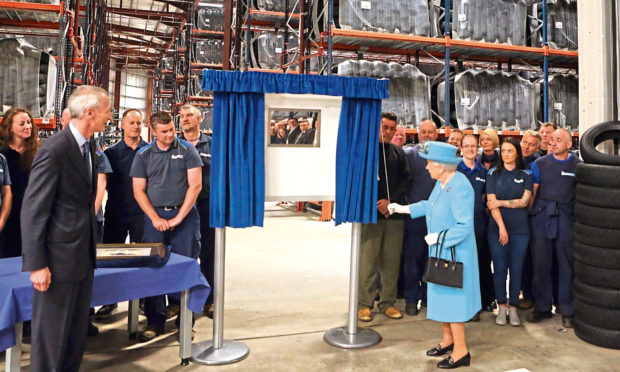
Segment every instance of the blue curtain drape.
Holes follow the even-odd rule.
[[[381,108],[381,100],[388,97],[388,80],[378,80],[369,78],[313,75],[277,74],[271,73],[203,70],[202,90],[214,90],[214,102],[210,205],[210,223],[212,227],[240,227],[259,226],[263,225],[265,184],[264,167],[264,93],[313,94],[343,97],[337,144],[336,185],[336,224],[347,222],[376,223],[378,142]]]
[[[381,118],[381,101],[372,99],[361,99],[343,98],[341,109],[337,143],[336,172],[336,213],[335,220],[336,224],[347,222],[376,223],[377,217],[376,207],[377,199],[377,191],[379,127]]]
[[[263,226],[265,190],[264,139],[264,93],[246,93],[214,92],[213,130],[210,191],[210,223],[212,227],[221,228],[226,226],[237,227]]]

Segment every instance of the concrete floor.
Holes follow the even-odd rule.
[[[424,310],[416,317],[406,316],[400,320],[391,320],[378,313],[372,323],[360,325],[370,326],[383,336],[383,341],[375,347],[361,350],[343,350],[329,346],[323,340],[323,333],[331,328],[345,325],[347,317],[350,238],[350,225],[334,227],[333,222],[318,222],[316,214],[295,212],[271,205],[266,211],[265,228],[227,229],[225,316],[225,337],[242,341],[251,349],[248,358],[236,364],[214,367],[192,364],[186,367],[179,366],[177,334],[172,321],[168,322],[168,333],[148,344],[138,344],[128,339],[126,331],[126,303],[120,305],[120,311],[109,321],[99,324],[101,335],[89,339],[81,370],[117,372],[130,371],[193,371],[197,370],[244,371],[437,371],[436,364],[440,359],[425,357],[425,351],[438,343],[441,335],[439,324],[425,319]],[[581,341],[572,330],[562,329],[559,315],[539,324],[527,324],[517,328],[495,326],[493,313],[484,313],[480,323],[466,324],[468,345],[472,356],[470,371],[620,371],[620,351],[597,347]],[[212,335],[212,320],[200,316],[195,325],[196,341],[210,340]],[[28,370],[29,348],[26,344],[21,369]],[[397,306],[404,310],[404,304],[401,299]],[[5,368],[2,358],[0,368]]]

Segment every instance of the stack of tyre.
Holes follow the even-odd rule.
[[[580,152],[584,162],[577,165],[576,173],[577,183],[575,212],[576,220],[574,227],[574,262],[575,334],[585,341],[599,346],[620,349],[620,156],[597,151],[596,146],[609,139],[620,140],[620,122],[605,122],[592,127],[583,134],[580,145]]]

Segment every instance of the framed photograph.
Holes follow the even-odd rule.
[[[320,134],[321,110],[314,110],[287,108],[268,108],[268,113],[266,126],[268,146],[295,147],[320,147]]]
[[[109,260],[121,258],[149,257],[150,256],[157,255],[164,258],[166,254],[166,249],[165,245],[157,243],[133,243],[129,244],[97,244],[96,251],[96,260]]]

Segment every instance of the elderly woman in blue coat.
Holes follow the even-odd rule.
[[[429,246],[429,256],[433,256],[440,232],[446,230],[444,248],[440,258],[450,259],[449,247],[455,246],[456,261],[463,263],[463,288],[450,287],[428,282],[427,318],[441,322],[443,334],[441,342],[435,347],[427,351],[427,356],[441,356],[451,351],[450,356],[437,364],[438,368],[449,369],[470,365],[471,357],[466,345],[464,323],[470,320],[481,308],[480,288],[477,253],[473,220],[474,214],[474,191],[466,176],[455,170],[461,159],[456,157],[456,147],[443,142],[426,142],[420,151],[420,156],[428,160],[427,170],[437,182],[428,200],[405,206],[391,203],[388,207],[391,213],[407,213],[414,219],[425,215],[429,234],[425,238]]]

